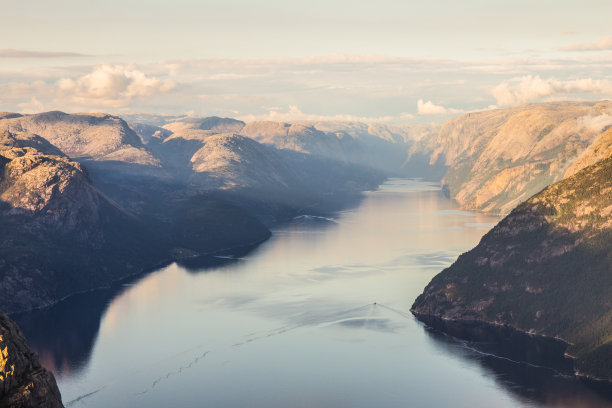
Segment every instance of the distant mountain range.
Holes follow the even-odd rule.
[[[413,145],[407,162],[424,166],[419,172],[438,174],[445,189],[463,208],[505,214],[522,202],[548,185],[574,173],[592,161],[587,158],[597,154],[603,159],[602,147],[597,147],[599,137],[612,123],[612,101],[596,102],[554,102],[522,105],[514,108],[491,110],[466,114],[444,123],[440,131],[435,137],[423,138]]]

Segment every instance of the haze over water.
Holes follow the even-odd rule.
[[[173,264],[154,272],[121,290],[111,299],[101,291],[75,297],[52,309],[15,317],[47,366],[54,370],[67,407],[205,407],[431,407],[606,406],[607,402],[578,382],[546,370],[477,353],[466,344],[429,331],[409,313],[410,306],[433,276],[477,243],[498,218],[459,210],[431,183],[393,179],[374,192],[367,193],[359,205],[329,218],[302,216],[275,231],[272,238],[245,257],[207,269],[189,269]],[[69,309],[72,317],[56,323],[56,333],[35,323],[66,315],[61,311]],[[88,337],[87,350],[74,349]]]

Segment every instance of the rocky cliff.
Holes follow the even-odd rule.
[[[38,135],[52,144],[73,159],[84,158],[99,161],[118,161],[146,165],[159,166],[159,162],[145,147],[136,133],[121,118],[111,115],[101,113],[81,114],[68,114],[57,111],[14,117],[0,121],[0,128],[13,132],[25,132]]]
[[[454,264],[436,276],[415,301],[412,310],[417,316],[427,316],[459,321],[475,321],[508,326],[530,333],[559,338],[570,344],[567,352],[575,358],[575,367],[579,372],[599,378],[612,379],[612,221],[612,156],[581,170],[572,176],[550,186],[521,204],[488,233],[474,249],[460,256]]]
[[[576,161],[612,122],[612,102],[599,102],[557,102],[530,104],[512,108],[470,113],[445,122],[437,136],[423,139],[411,148],[408,163],[426,159],[432,170],[436,172],[445,167],[442,183],[452,198],[456,199],[464,208],[507,214],[515,206],[548,185],[563,178],[571,166],[574,172],[587,165],[587,161]]]
[[[21,332],[14,322],[7,317],[4,313],[0,311],[0,407],[15,408],[56,408],[63,407],[59,390],[52,374],[41,366],[37,355],[30,350]]]

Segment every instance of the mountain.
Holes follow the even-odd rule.
[[[121,118],[104,114],[71,114],[49,112],[34,115],[2,114],[0,125],[0,143],[0,250],[0,308],[9,313],[47,306],[75,293],[101,287],[163,263],[252,245],[267,239],[274,224],[293,217],[305,208],[318,211],[376,186],[384,180],[384,174],[370,168],[310,154],[276,148],[235,133],[216,133],[221,129],[243,126],[233,119],[211,118],[192,120],[190,126],[176,132],[150,125],[134,125],[136,132]]]
[[[232,134],[223,133],[210,136],[205,139],[204,145],[194,153],[190,160],[193,170],[197,175],[208,174],[220,184],[218,188],[227,189],[237,188],[266,189],[280,186],[287,188],[293,183],[297,182],[291,171],[278,154],[253,140],[243,136]]]
[[[612,157],[608,157],[546,188],[517,207],[485,236],[475,248],[459,257],[456,262],[433,279],[414,303],[412,311],[419,318],[435,317],[450,321],[472,321],[508,326],[524,332],[561,339],[568,344],[567,353],[575,358],[575,368],[579,373],[608,380],[612,379],[612,229]]]
[[[466,114],[443,123],[438,136],[423,138],[412,147],[407,164],[428,164],[431,172],[442,176],[442,185],[463,208],[506,214],[518,204],[548,185],[562,179],[571,166],[576,171],[588,162],[576,160],[585,152],[612,121],[612,101],[597,102],[554,102],[523,105],[515,108],[491,110]]]
[[[203,118],[197,117],[188,117],[180,118],[164,125],[163,128],[175,133],[185,130],[190,129],[209,130],[215,133],[239,133],[246,123],[232,118],[222,118],[214,116],[212,117],[207,117]]]
[[[310,126],[273,122],[255,122],[247,124],[230,118],[192,118],[178,118],[164,126],[163,130],[172,134],[162,135],[149,124],[148,132],[152,135],[148,139],[147,148],[159,158],[164,169],[171,170],[184,186],[193,191],[222,191],[229,194],[234,203],[256,213],[267,223],[274,223],[274,212],[286,215],[297,209],[332,200],[344,194],[352,194],[374,188],[385,178],[383,172],[366,166],[368,160],[359,155],[363,153],[351,136],[324,133]],[[270,206],[277,208],[270,213]],[[235,132],[224,132],[232,128]],[[152,136],[156,131],[159,137]]]
[[[59,390],[53,374],[41,366],[37,355],[30,350],[23,335],[15,323],[2,312],[0,312],[0,407],[39,408],[58,408],[63,407]]]
[[[357,142],[366,156],[370,166],[384,171],[391,175],[396,176],[412,177],[416,176],[421,177],[430,175],[418,173],[419,167],[414,165],[414,161],[407,165],[406,160],[411,147],[421,139],[434,137],[438,133],[440,124],[414,125],[394,125],[375,123],[368,124],[360,122],[326,121],[315,121],[306,123],[322,131],[340,135],[349,136]]]
[[[183,138],[204,137],[214,134],[231,133],[243,135],[271,147],[284,151],[292,151],[338,161],[370,167],[393,176],[413,176],[415,168],[427,168],[423,165],[415,166],[415,161],[405,164],[410,147],[417,141],[435,136],[440,128],[440,124],[414,125],[392,125],[376,123],[369,124],[355,121],[299,121],[291,123],[285,122],[261,121],[246,123],[232,118],[181,116],[165,116],[146,114],[133,114],[124,116],[150,149],[169,135],[160,133],[153,137],[154,133],[161,130]]]
[[[128,191],[123,200],[129,205],[123,206],[111,199],[93,184],[88,171],[82,164],[70,159],[37,135],[1,131],[0,136],[0,226],[3,232],[0,247],[0,307],[8,313],[49,305],[73,293],[106,285],[113,281],[139,272],[160,262],[252,243],[266,239],[270,234],[267,228],[252,215],[223,198],[195,192],[190,194],[164,194],[159,190],[130,190],[125,186],[115,185],[117,195]]]
[[[118,117],[106,114],[68,114],[57,111],[49,112],[10,118],[0,121],[0,128],[13,132],[25,132],[41,136],[71,158],[76,159],[81,158],[98,161],[118,161],[146,165],[159,166],[158,160],[145,148],[137,134],[130,128],[124,120]]]

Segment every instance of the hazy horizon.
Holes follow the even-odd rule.
[[[0,50],[0,110],[29,113],[50,110],[132,113],[137,112],[229,116],[245,120],[356,120],[369,122],[416,123],[439,121],[464,112],[538,101],[571,99],[598,100],[612,96],[612,36],[608,20],[612,6],[605,1],[567,2],[487,2],[475,0],[459,3],[444,1],[429,4],[399,3],[387,0],[373,5],[352,4],[347,1],[289,3],[272,0],[256,2],[180,1],[172,3],[134,1],[125,4],[112,0],[101,6],[67,0],[38,4],[13,4],[5,13]]]

